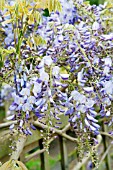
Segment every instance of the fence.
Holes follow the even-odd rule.
[[[43,170],[48,170],[50,169],[49,162],[49,157],[47,152],[43,145],[43,139],[41,136],[40,128],[41,129],[46,129],[47,127],[47,126],[43,124],[43,126],[40,122],[36,121],[34,124],[37,128],[37,130],[36,131],[32,131],[32,136],[28,136],[26,140],[25,145],[22,150],[22,153],[19,152],[19,159],[24,163],[28,162],[30,160],[34,157],[36,157],[39,155],[40,155],[40,159],[41,165],[40,169]],[[62,122],[64,122],[62,125],[62,129],[59,130],[54,128],[55,135],[57,134],[58,136],[60,148],[61,160],[61,169],[63,170],[67,170],[69,169],[68,162],[68,157],[66,145],[66,140],[71,140],[69,141],[77,142],[77,139],[74,138],[66,134],[66,131],[69,130],[70,126],[69,123],[67,126],[67,120],[66,119]],[[9,145],[11,144],[10,137],[10,132],[8,128],[13,122],[10,122],[6,123],[4,123],[0,124],[0,139],[1,137],[0,144],[0,159],[2,163],[6,162],[10,158],[9,156],[10,150]],[[26,152],[27,153],[38,147],[41,148],[32,153],[26,156]],[[50,141],[50,143],[56,138],[53,136]],[[61,119],[63,119],[63,116],[61,116]],[[15,122],[14,122],[16,124],[16,120]],[[14,137],[15,139],[15,134]],[[21,148],[20,145],[19,147]]]
[[[45,129],[48,127],[38,121],[35,121],[34,124],[37,128],[37,130],[36,131],[32,131],[32,136],[27,136],[24,141],[22,136],[22,142],[20,137],[19,147],[16,149],[20,149],[15,153],[19,155],[17,155],[13,154],[14,158],[19,156],[19,160],[25,163],[32,159],[32,158],[40,156],[40,169],[43,170],[50,170],[49,160],[49,156],[45,149],[43,145],[43,139],[41,136],[40,128],[41,129]],[[66,117],[65,120],[62,114],[61,119],[64,119],[61,129],[58,129],[54,128],[54,134],[58,136],[60,148],[61,161],[60,159],[61,166],[61,170],[70,170],[69,165],[69,159],[67,151],[66,141],[69,140],[75,143],[79,142],[77,140],[77,139],[71,136],[70,136],[66,133],[70,128],[70,126],[67,122]],[[9,146],[11,142],[10,140],[10,136],[8,127],[13,123],[11,122],[6,122],[8,123],[4,123],[0,124],[0,139],[1,137],[0,144],[0,159],[2,163],[6,162],[10,158],[9,156],[10,150]],[[102,138],[103,135],[103,140],[104,152],[103,156],[101,157],[100,164],[105,159],[107,170],[111,170],[112,168],[111,169],[110,157],[109,152],[111,148],[111,145],[108,146],[107,140],[108,136],[109,138],[113,138],[105,132],[98,136],[100,138],[98,139],[99,143],[95,146],[97,147],[101,144]],[[84,158],[82,162],[77,163],[71,170],[79,170],[84,168],[85,170],[85,164],[88,160],[90,158],[90,154],[88,153],[87,157]],[[38,147],[39,149],[30,154],[25,154],[28,153]],[[53,140],[54,142],[55,137],[53,136],[50,141],[50,145]],[[77,159],[77,154],[75,158],[74,156],[74,159]],[[14,138],[17,136],[15,135],[12,137]],[[12,122],[16,124],[16,121]],[[76,150],[75,148],[75,152],[76,154]]]

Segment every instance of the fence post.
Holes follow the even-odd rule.
[[[105,158],[105,162],[107,170],[111,170],[112,169],[111,166],[110,154],[108,153]],[[103,137],[104,153],[106,151],[108,146],[109,146],[108,139],[107,137],[103,135],[102,137]],[[102,127],[102,128],[104,132],[107,132],[107,127],[104,123]]]
[[[68,156],[66,144],[66,139],[64,137],[60,136],[59,137],[60,148],[61,158],[61,166],[62,170],[69,170],[68,161]]]
[[[41,166],[41,170],[50,170],[49,159],[49,155],[46,151],[40,154]],[[43,144],[43,139],[40,139],[39,141],[39,145],[40,149],[44,149]]]

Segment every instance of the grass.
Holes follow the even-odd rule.
[[[26,163],[26,165],[28,169],[29,170],[40,170],[40,159],[39,158],[35,159],[37,158],[33,159]],[[55,166],[55,164],[58,162],[59,158],[59,154],[57,157],[53,159],[54,158],[49,157],[49,163],[51,168]]]

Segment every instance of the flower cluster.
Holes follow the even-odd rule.
[[[22,133],[27,135],[32,134],[30,128],[35,129],[33,124],[34,118],[34,114],[41,122],[45,117],[48,127],[53,127],[51,126],[59,127],[60,121],[59,115],[63,113],[65,115],[69,117],[69,121],[75,132],[75,133],[80,135],[82,141],[86,138],[90,139],[92,133],[94,137],[99,134],[100,125],[99,124],[99,119],[104,117],[109,125],[112,125],[113,120],[112,115],[113,89],[113,66],[112,62],[113,52],[113,34],[110,29],[107,29],[106,22],[107,20],[104,14],[105,8],[109,11],[109,4],[107,7],[107,3],[98,6],[89,4],[82,1],[65,1],[61,0],[62,12],[56,11],[52,11],[48,17],[43,15],[43,10],[39,8],[37,15],[33,18],[29,18],[25,17],[24,21],[19,20],[15,24],[5,22],[12,16],[7,17],[1,16],[2,20],[2,25],[5,30],[6,37],[4,41],[5,45],[5,55],[4,66],[2,69],[4,79],[9,78],[9,82],[13,89],[12,95],[13,101],[9,109],[12,115],[8,119],[14,120],[14,119],[18,120],[18,125],[17,129]],[[28,11],[31,12],[30,9],[36,5],[32,4]],[[54,117],[56,121],[54,125],[52,121]],[[6,76],[8,71],[10,77]],[[37,21],[37,17],[42,18]],[[11,130],[15,125],[11,125]]]
[[[0,94],[0,106],[3,106],[5,101],[10,101],[11,103],[12,98],[12,94],[14,91],[12,87],[9,85],[8,84],[4,85],[1,89]]]

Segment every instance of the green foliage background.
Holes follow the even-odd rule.
[[[87,0],[90,1],[90,4],[96,4],[97,5],[105,3],[104,2],[104,0]]]

